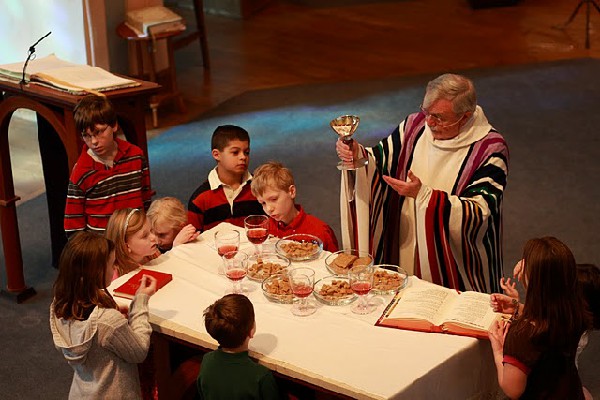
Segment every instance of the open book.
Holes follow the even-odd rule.
[[[25,80],[39,83],[74,94],[85,94],[89,92],[99,92],[135,86],[140,86],[139,82],[117,76],[101,68],[87,65],[72,63],[61,59],[52,54],[45,57],[33,59],[28,64],[26,71]],[[0,65],[0,79],[4,78],[19,81],[22,79],[22,73],[24,62],[10,64]]]
[[[428,332],[446,333],[487,339],[489,329],[494,322],[502,318],[502,314],[494,312],[490,305],[490,294],[471,291],[459,293],[455,290],[421,281],[419,285],[407,288],[397,294],[386,308],[375,325],[380,326]]]
[[[157,291],[163,287],[172,280],[172,274],[164,273],[163,272],[146,269],[141,269],[124,283],[118,287],[113,292],[114,296],[126,298],[133,299],[135,295],[141,284],[141,280],[143,275],[150,275],[156,278],[157,282]]]

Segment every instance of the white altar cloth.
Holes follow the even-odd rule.
[[[370,300],[378,303],[377,311],[367,315],[358,315],[351,312],[351,305],[335,307],[321,304],[313,298],[318,308],[314,314],[306,317],[293,316],[290,305],[272,303],[264,297],[259,283],[244,279],[243,287],[255,308],[257,331],[250,343],[250,355],[266,366],[285,375],[356,398],[365,399],[478,399],[495,398],[497,391],[496,372],[489,342],[467,337],[409,331],[373,326],[392,296],[378,296]],[[214,247],[214,231],[231,227],[240,231],[240,249],[252,251],[253,247],[245,238],[244,229],[228,224],[221,224],[211,230],[203,233],[195,242],[179,246],[147,264],[145,268],[171,273],[174,279],[150,298],[150,319],[154,330],[203,347],[214,349],[218,345],[205,330],[202,317],[203,310],[227,292],[231,285],[224,275],[218,273],[221,260]],[[316,260],[300,263],[292,263],[291,267],[307,266],[315,269],[315,280],[329,274],[324,263],[325,253]],[[125,281],[132,273],[114,280],[109,289],[113,289]],[[411,276],[408,285],[418,285],[421,281]]]

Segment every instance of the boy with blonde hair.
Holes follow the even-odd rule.
[[[291,171],[278,162],[268,162],[257,168],[254,172],[254,176],[251,186],[252,191],[270,219],[269,233],[281,238],[288,235],[300,233],[311,234],[320,238],[323,242],[323,249],[332,252],[338,251],[338,244],[335,234],[329,225],[316,217],[306,213],[301,205],[295,204],[296,188]]]
[[[252,177],[248,170],[250,158],[250,140],[248,132],[239,126],[229,125],[216,127],[211,140],[212,155],[218,165],[210,172],[206,181],[194,191],[190,198],[188,205],[188,220],[200,231],[207,230],[225,221],[243,227],[245,216],[263,213],[260,206],[249,188]]]
[[[229,294],[218,300],[204,311],[205,326],[207,331],[219,344],[219,348],[203,356],[201,369],[197,379],[197,386],[200,397],[205,400],[222,399],[260,399],[265,400],[280,399],[279,391],[272,372],[266,367],[254,362],[248,355],[248,345],[256,330],[255,315],[253,305],[246,296],[239,294]]]
[[[147,215],[150,221],[152,229],[156,237],[158,246],[161,252],[167,251],[180,244],[187,243],[195,240],[199,233],[193,225],[188,223],[187,212],[183,204],[179,199],[172,197],[165,197],[154,200],[151,204],[148,210]]]

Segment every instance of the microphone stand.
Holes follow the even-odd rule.
[[[42,40],[47,37],[51,34],[51,31],[39,39],[31,46],[30,46],[28,51],[28,55],[23,67],[22,75],[22,79],[20,82],[21,87],[22,85],[26,84],[26,79],[25,81],[26,73],[26,69],[30,60],[31,60],[35,52],[35,46]]]
[[[590,10],[592,5],[600,14],[600,8],[598,4],[597,4],[595,0],[580,0],[579,4],[578,4],[569,18],[564,24],[561,28],[564,28],[572,22],[580,9],[585,3],[586,7],[586,29],[585,48],[588,49],[590,48]]]

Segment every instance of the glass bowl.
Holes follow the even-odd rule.
[[[394,294],[405,287],[406,287],[408,280],[408,274],[404,269],[396,265],[384,264],[374,265],[375,269],[376,267],[373,283],[372,293],[385,295],[390,294]]]
[[[263,253],[262,256],[255,254],[251,255],[248,259],[248,268],[247,277],[251,280],[258,282],[262,282],[266,278],[272,275],[285,272],[290,265],[290,260],[278,254],[272,253]]]
[[[339,306],[350,304],[357,299],[357,296],[351,291],[348,277],[344,275],[330,275],[318,280],[315,284],[313,293],[317,300],[326,305]],[[325,293],[325,290],[329,290],[332,294]],[[340,287],[341,289],[342,294],[340,294]]]
[[[373,257],[367,252],[354,249],[347,249],[338,251],[331,254],[325,259],[325,263],[328,270],[333,274],[344,275],[353,267],[360,265],[369,266],[373,266]]]
[[[263,280],[261,286],[264,296],[270,301],[283,304],[293,304],[293,296],[291,287],[289,283],[289,276],[285,273],[280,274],[274,274]]]
[[[293,261],[307,261],[315,259],[319,257],[323,249],[323,243],[321,239],[313,235],[307,234],[293,234],[278,240],[275,246],[277,253]]]

